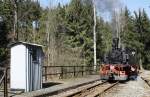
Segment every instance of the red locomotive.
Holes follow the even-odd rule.
[[[126,80],[130,78],[134,79],[136,78],[138,74],[139,66],[137,64],[137,60],[136,55],[134,50],[128,49],[127,48],[123,49],[118,47],[119,38],[118,40],[118,38],[114,38],[113,41],[112,50],[105,56],[104,60],[104,64],[101,65],[100,70],[100,76],[102,80],[119,80],[121,81]]]

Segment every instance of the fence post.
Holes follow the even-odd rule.
[[[83,77],[84,70],[84,66],[82,66],[82,75]]]
[[[97,65],[96,71],[96,75],[98,73],[99,69],[99,65]]]
[[[75,66],[73,66],[74,70],[74,78],[76,75],[76,71]]]
[[[8,91],[7,86],[7,67],[4,72],[5,73],[4,78],[4,97],[8,97],[8,93],[7,89]]]
[[[45,81],[47,81],[47,66],[45,66]]]
[[[93,70],[92,66],[89,66],[89,74],[91,75],[93,71]]]
[[[63,66],[61,66],[61,77],[63,80],[64,71],[63,70]]]

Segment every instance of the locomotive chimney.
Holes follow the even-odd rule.
[[[119,38],[113,38],[113,40],[112,49],[115,50],[119,48]]]

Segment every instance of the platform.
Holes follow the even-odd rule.
[[[52,82],[57,84],[52,84],[52,85],[51,87],[47,87],[39,90],[26,93],[24,93],[20,95],[12,96],[15,97],[29,97],[42,96],[40,97],[44,96],[59,92],[61,92],[61,91],[76,87],[76,86],[80,86],[88,83],[93,82],[97,80],[101,80],[100,79],[99,75],[91,75],[81,78],[77,78],[65,80],[61,80],[60,82],[56,81],[58,82]],[[63,83],[60,83],[61,82]]]

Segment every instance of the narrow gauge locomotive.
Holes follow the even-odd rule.
[[[127,80],[129,78],[134,78],[132,77],[136,78],[138,74],[139,66],[137,64],[137,60],[135,51],[130,49],[126,48],[123,49],[118,47],[119,40],[118,38],[114,38],[113,41],[112,49],[104,58],[104,64],[101,65],[100,70],[100,76],[102,80],[121,80],[119,81]]]

